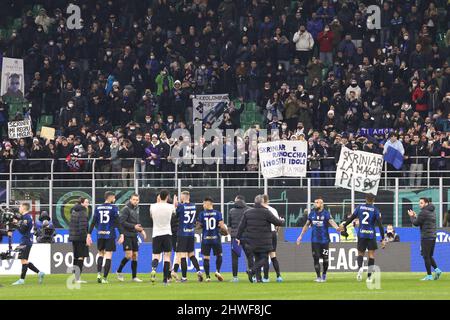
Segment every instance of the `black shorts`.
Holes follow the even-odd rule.
[[[327,259],[329,255],[329,243],[321,243],[313,242],[311,245],[313,258],[314,257],[320,258],[324,259]]]
[[[375,238],[371,239],[365,238],[358,238],[357,247],[358,251],[360,252],[364,252],[367,250],[377,250],[378,248],[377,242]]]
[[[222,244],[220,243],[212,244],[202,243],[201,246],[201,254],[204,256],[210,256],[211,250],[212,250],[215,256],[218,256],[222,254]]]
[[[153,254],[161,254],[162,252],[166,253],[170,253],[172,250],[172,236],[170,235],[161,235],[163,236],[158,236],[153,238],[152,242],[153,250]]]
[[[181,236],[177,238],[179,239],[178,240],[176,248],[176,252],[183,252],[181,253],[188,252],[186,253],[194,252],[195,248],[195,237],[193,236]]]
[[[177,234],[173,234],[171,237],[172,247],[173,249],[177,248],[178,237]]]
[[[276,252],[277,246],[277,234],[274,230],[274,232],[272,232],[272,252]]]
[[[97,241],[97,245],[98,251],[104,251],[102,250],[109,252],[115,252],[116,250],[116,245],[115,238],[112,238],[108,239],[98,239]]]
[[[123,246],[123,250],[126,251],[130,251],[137,252],[139,249],[139,245],[138,241],[137,236],[130,237],[126,236],[124,238]]]
[[[28,260],[32,246],[33,245],[21,245],[21,249],[18,256],[18,259],[23,259]]]
[[[73,251],[74,259],[77,260],[80,258],[88,257],[89,255],[89,247],[87,246],[85,241],[73,241]]]

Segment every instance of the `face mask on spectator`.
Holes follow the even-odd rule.
[[[285,130],[287,129],[287,125],[282,125],[282,129]]]
[[[168,123],[172,123],[173,122],[173,118],[168,118]]]
[[[69,103],[68,106],[70,108],[74,107],[73,106],[73,103]]]
[[[80,91],[79,93],[78,91],[76,94],[76,97],[80,97],[81,95]]]
[[[98,139],[94,136],[92,136],[91,139],[92,142],[96,142],[97,140]]]

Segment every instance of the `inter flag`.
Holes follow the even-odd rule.
[[[403,164],[403,155],[396,149],[390,146],[389,146],[385,154],[384,155],[384,160],[389,163],[395,168],[398,170],[400,170]]]

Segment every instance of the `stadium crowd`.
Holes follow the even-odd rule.
[[[59,164],[57,171],[88,171],[90,159],[97,159],[97,171],[134,173],[134,162],[130,158],[142,159],[141,170],[150,173],[174,170],[169,154],[181,141],[170,137],[176,128],[192,129],[192,95],[202,94],[229,93],[233,101],[225,112],[220,129],[237,129],[241,127],[240,115],[249,103],[256,103],[262,120],[252,126],[257,130],[264,128],[278,132],[281,139],[306,139],[309,149],[309,169],[312,175],[335,170],[341,146],[380,153],[391,132],[396,132],[405,150],[404,172],[425,170],[429,162],[432,171],[450,170],[450,71],[449,60],[450,30],[450,3],[446,1],[383,1],[381,7],[381,29],[368,29],[366,7],[379,1],[335,0],[294,1],[284,0],[199,0],[187,1],[165,0],[70,1],[81,6],[83,29],[68,30],[66,10],[69,1],[32,1],[44,5],[37,12],[17,10],[28,1],[7,1],[0,15],[20,17],[23,24],[0,42],[0,51],[5,57],[23,58],[25,67],[25,97],[31,106],[16,114],[8,114],[10,107],[4,96],[0,104],[0,126],[3,140],[0,153],[0,171],[8,172],[8,159],[67,159]],[[7,139],[7,121],[30,116],[35,130],[43,115],[50,115],[57,134],[54,140],[41,139],[37,130],[35,138],[14,140]],[[43,162],[18,162],[14,170],[21,172],[36,172],[43,168]],[[223,171],[258,170],[256,165],[223,165]],[[237,153],[236,148],[249,148],[244,138],[229,150],[224,142],[225,157]],[[412,184],[423,185],[420,175],[411,179]],[[203,123],[206,129],[213,124]],[[180,170],[196,170],[192,167]]]

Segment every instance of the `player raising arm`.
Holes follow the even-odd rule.
[[[312,227],[311,242],[312,254],[314,262],[314,267],[317,275],[316,282],[326,282],[326,276],[329,264],[329,246],[330,240],[328,226],[330,225],[338,231],[340,231],[340,227],[336,223],[331,216],[330,212],[324,208],[324,202],[322,197],[317,197],[314,202],[315,206],[308,215],[308,219],[303,228],[302,231],[297,240],[297,246],[301,243],[303,236],[311,225],[311,229]],[[323,272],[321,276],[320,259],[321,257],[323,260]]]
[[[375,197],[371,194],[366,194],[366,203],[358,206],[350,217],[341,225],[345,234],[346,230],[346,226],[350,224],[354,219],[359,218],[360,224],[357,235],[358,239],[357,247],[358,253],[357,261],[359,270],[357,276],[358,281],[362,281],[363,264],[363,260],[366,250],[368,250],[368,277],[366,282],[371,283],[373,282],[371,277],[375,260],[375,252],[378,248],[376,240],[376,235],[375,226],[377,225],[379,229],[381,238],[381,245],[384,250],[385,244],[385,236],[379,209],[374,206]]]

